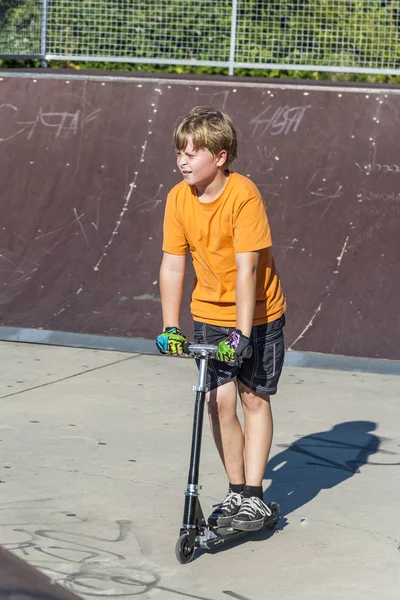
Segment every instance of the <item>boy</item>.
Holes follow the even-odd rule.
[[[228,169],[237,154],[236,132],[229,116],[209,107],[197,107],[179,122],[174,132],[177,162],[184,180],[172,189],[167,199],[164,221],[163,257],[160,272],[160,286],[164,332],[157,337],[157,347],[163,353],[182,354],[186,338],[180,330],[179,321],[187,250],[190,250],[196,275],[191,302],[195,343],[218,344],[217,359],[209,362],[207,381],[207,404],[212,433],[229,480],[229,492],[224,500],[209,517],[210,525],[229,526],[244,531],[260,529],[271,512],[263,500],[262,481],[271,445],[273,426],[269,395],[275,394],[282,367],[284,354],[283,330],[286,304],[271,251],[271,236],[265,207],[259,191],[249,179]],[[237,391],[240,395],[244,416],[244,433],[236,414]],[[237,359],[248,354],[251,346],[252,358],[245,358],[238,367]]]

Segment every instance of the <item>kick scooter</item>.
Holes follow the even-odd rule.
[[[235,530],[231,527],[218,527],[207,524],[202,511],[199,499],[199,469],[204,408],[206,392],[206,381],[208,360],[216,357],[217,346],[192,344],[186,344],[183,351],[191,357],[199,360],[199,369],[198,384],[192,388],[196,393],[189,473],[184,506],[183,522],[175,550],[178,561],[182,564],[186,564],[192,560],[196,548],[211,549],[245,536],[251,532]],[[279,504],[272,502],[269,506],[271,515],[265,518],[264,526],[268,529],[274,529],[280,518]]]

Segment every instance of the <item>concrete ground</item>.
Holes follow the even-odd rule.
[[[400,585],[400,522],[398,515],[400,484],[400,436],[399,377],[286,366],[278,395],[274,398],[275,434],[271,459],[265,475],[266,499],[280,502],[284,517],[273,535],[261,532],[213,552],[199,552],[189,565],[179,565],[173,552],[181,523],[188,464],[194,399],[191,387],[197,380],[194,361],[167,357],[1,342],[0,347],[2,374],[0,385],[0,431],[1,465],[0,544],[83,598],[114,598],[228,600],[294,600],[389,600],[398,598]],[[226,493],[226,481],[206,423],[201,463],[202,503],[205,512]]]

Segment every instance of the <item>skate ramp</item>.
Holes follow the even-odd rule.
[[[53,582],[40,572],[16,556],[0,547],[0,598],[3,600],[79,600],[79,597]]]
[[[275,257],[288,299],[286,338],[288,349],[373,358],[400,359],[398,294],[399,290],[400,141],[395,125],[400,106],[399,89],[328,86],[246,80],[166,79],[62,74],[43,71],[26,73],[2,72],[0,84],[1,270],[0,338],[9,339],[11,330],[37,342],[43,331],[85,336],[90,347],[95,336],[154,339],[162,325],[157,273],[161,257],[162,221],[167,191],[180,180],[175,164],[171,135],[175,120],[196,105],[211,104],[230,113],[238,126],[239,156],[234,169],[251,177],[263,193],[272,227]],[[188,306],[192,274],[189,268],[182,326],[190,338],[192,330]]]

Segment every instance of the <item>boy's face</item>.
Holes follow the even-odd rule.
[[[220,171],[220,169],[226,162],[226,151],[221,151],[215,156],[207,149],[194,150],[191,137],[188,136],[186,148],[181,151],[176,150],[177,161],[177,165],[181,172],[186,182],[190,185],[194,185],[197,187],[205,186],[211,183]]]

